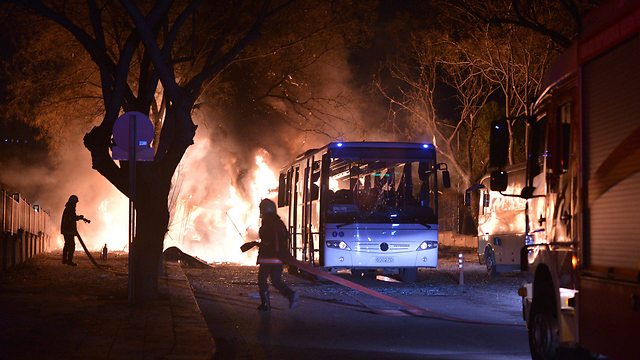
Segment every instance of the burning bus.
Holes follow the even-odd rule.
[[[381,270],[386,274],[400,274],[403,281],[408,283],[416,281],[418,267],[436,267],[438,258],[438,170],[443,172],[443,187],[449,187],[450,182],[446,164],[437,164],[435,147],[430,144],[391,142],[333,142],[319,149],[312,149],[297,157],[294,162],[282,169],[279,176],[278,212],[290,229],[290,254],[298,260],[331,271],[348,269],[357,274]],[[298,270],[294,267],[289,266],[290,273]]]

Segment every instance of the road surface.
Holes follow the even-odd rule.
[[[470,252],[466,254],[464,286],[460,286],[456,256],[443,252],[437,269],[420,269],[417,282],[413,284],[402,284],[394,276],[356,277],[347,271],[341,272],[339,276],[428,311],[420,316],[407,314],[406,308],[342,286],[298,275],[285,274],[284,279],[302,295],[297,309],[289,309],[287,300],[273,288],[271,292],[272,312],[263,313],[256,310],[259,300],[257,288],[257,267],[217,264],[210,269],[185,269],[201,309],[216,342],[217,350],[215,359],[485,359],[530,359],[520,300],[516,292],[522,281],[520,273],[502,274],[498,277],[490,277]]]

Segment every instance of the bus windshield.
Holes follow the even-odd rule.
[[[419,161],[390,160],[380,161],[365,161],[361,160],[351,161],[332,157],[330,165],[326,213],[326,223],[335,223],[342,226],[354,223],[404,223],[421,224],[428,228],[437,223],[437,199],[436,168],[434,159],[426,159]]]

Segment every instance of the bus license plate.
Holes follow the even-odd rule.
[[[394,261],[393,257],[376,257],[375,260],[376,263],[392,263]]]

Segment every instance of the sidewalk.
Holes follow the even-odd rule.
[[[75,251],[74,261],[79,265],[74,267],[61,264],[61,252],[39,254],[31,259],[0,274],[0,360],[28,359],[175,359],[211,360],[215,351],[214,341],[197,304],[186,277],[177,263],[165,261],[164,266],[165,277],[159,280],[160,299],[142,307],[131,307],[127,301],[127,277],[95,268],[82,251]],[[110,254],[106,262],[98,262],[116,272],[126,273],[127,254]]]

